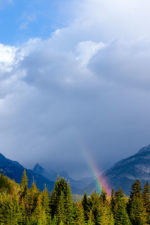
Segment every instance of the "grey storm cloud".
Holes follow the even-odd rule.
[[[75,19],[68,27],[58,30],[48,40],[36,39],[32,39],[28,41],[21,46],[8,46],[0,45],[0,67],[0,148],[2,153],[11,158],[19,161],[28,167],[32,167],[35,163],[39,162],[47,167],[66,170],[71,174],[77,176],[79,172],[84,175],[88,173],[86,163],[82,151],[83,145],[89,151],[93,158],[97,160],[98,165],[103,169],[107,168],[122,157],[130,155],[143,145],[150,143],[150,107],[149,103],[150,95],[150,80],[149,76],[150,68],[149,63],[150,51],[149,30],[143,38],[143,32],[136,30],[137,37],[135,37],[129,28],[128,38],[124,35],[120,33],[120,21],[116,20],[107,19],[103,12],[100,17],[97,9],[101,5],[108,15],[113,2],[111,0],[109,4],[102,1],[92,0],[94,1],[86,0],[83,4],[79,3],[79,11]],[[126,12],[129,11],[129,1],[126,1],[126,7],[118,6],[122,13],[121,20],[126,17]],[[116,13],[118,1],[116,0],[111,13],[111,18]],[[127,33],[127,28],[123,22],[122,30]],[[136,5],[134,0],[130,14]],[[148,1],[144,0],[144,5],[149,4]],[[136,21],[134,17],[132,24]],[[141,4],[139,0],[137,4]],[[114,36],[114,28],[116,32]],[[145,10],[147,13],[147,6]]]
[[[97,76],[101,76],[105,79],[112,82],[119,83],[118,82],[124,85],[135,87],[144,88],[142,89],[150,88],[150,66],[149,62],[150,54],[150,41],[144,40],[142,40],[135,43],[121,43],[117,41],[115,41],[110,44],[105,48],[104,48],[98,52],[97,53],[91,60],[89,64],[89,67]]]

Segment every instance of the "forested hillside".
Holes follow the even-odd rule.
[[[21,185],[17,184],[12,180],[2,174],[0,176],[0,224],[3,225],[69,225],[73,224],[76,225],[130,225],[143,225],[150,224],[150,187],[147,181],[144,187],[144,190],[141,190],[141,183],[137,180],[132,186],[130,197],[125,196],[121,189],[116,192],[112,191],[111,196],[107,196],[104,190],[100,195],[95,192],[89,196],[85,193],[81,201],[73,202],[70,186],[64,178],[58,177],[53,190],[52,193],[48,193],[47,187],[42,193],[38,190],[34,181],[30,190],[29,188],[26,173],[24,170]]]

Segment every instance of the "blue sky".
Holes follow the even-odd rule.
[[[32,1],[24,0],[15,0],[5,3],[1,0],[0,21],[0,31],[1,29],[0,41],[5,44],[16,44],[24,42],[30,38],[41,37],[45,39],[50,37],[51,33],[57,29],[63,27],[68,24],[68,19],[69,13],[67,13],[67,9],[64,14],[64,4],[66,9],[68,4],[69,4],[68,0],[30,0]]]
[[[37,162],[48,168],[68,170],[71,175],[75,177],[88,175],[88,169],[82,148],[86,149],[103,171],[117,161],[134,153],[143,146],[150,143],[150,62],[150,0],[59,0],[55,1],[41,0],[24,1],[20,0],[0,0],[0,131],[0,145],[1,153],[12,159],[17,160],[27,167],[33,167]]]

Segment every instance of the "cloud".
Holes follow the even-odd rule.
[[[150,52],[149,21],[145,15],[149,18],[148,9],[149,1],[119,1],[88,0],[81,2],[77,2],[76,8],[70,6],[70,11],[73,10],[75,17],[67,27],[56,30],[49,39],[43,40],[39,38],[29,40],[19,47],[0,45],[0,136],[1,140],[0,147],[4,154],[29,166],[39,161],[48,167],[68,169],[72,174],[86,173],[86,163],[83,157],[81,141],[86,146],[102,168],[108,167],[114,162],[121,158],[134,152],[143,145],[149,143],[149,121],[150,110],[149,101],[150,93],[149,62]]]
[[[110,43],[106,48],[103,48],[103,50],[98,52],[92,59],[89,64],[89,67],[97,76],[102,77],[108,81],[109,82],[113,81],[111,82],[119,83],[126,86],[133,87],[137,88],[150,89],[150,75],[149,77],[150,71],[149,59],[150,57],[150,41],[144,40],[132,43],[128,42],[126,43],[118,42],[118,41]]]
[[[11,71],[14,66],[14,65],[16,61],[15,59],[16,55],[17,48],[15,47],[10,46],[6,46],[2,44],[0,44],[0,70],[1,74],[3,72],[7,72]]]
[[[36,15],[34,14],[30,14],[32,15],[24,16],[25,18],[24,19],[25,21],[20,25],[20,29],[23,30],[27,29],[28,25],[36,20]]]

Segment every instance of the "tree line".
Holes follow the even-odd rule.
[[[150,186],[147,181],[142,191],[140,181],[135,181],[132,187],[130,196],[126,196],[121,189],[115,192],[112,188],[112,195],[108,197],[104,189],[101,194],[100,196],[96,191],[89,196],[85,193],[81,200],[74,202],[72,198],[71,189],[69,183],[63,178],[58,177],[55,183],[54,190],[50,194],[45,186],[44,192],[39,191],[34,181],[31,188],[28,188],[28,182],[25,170],[20,185],[2,174],[0,176],[0,225],[146,225],[150,224]]]

